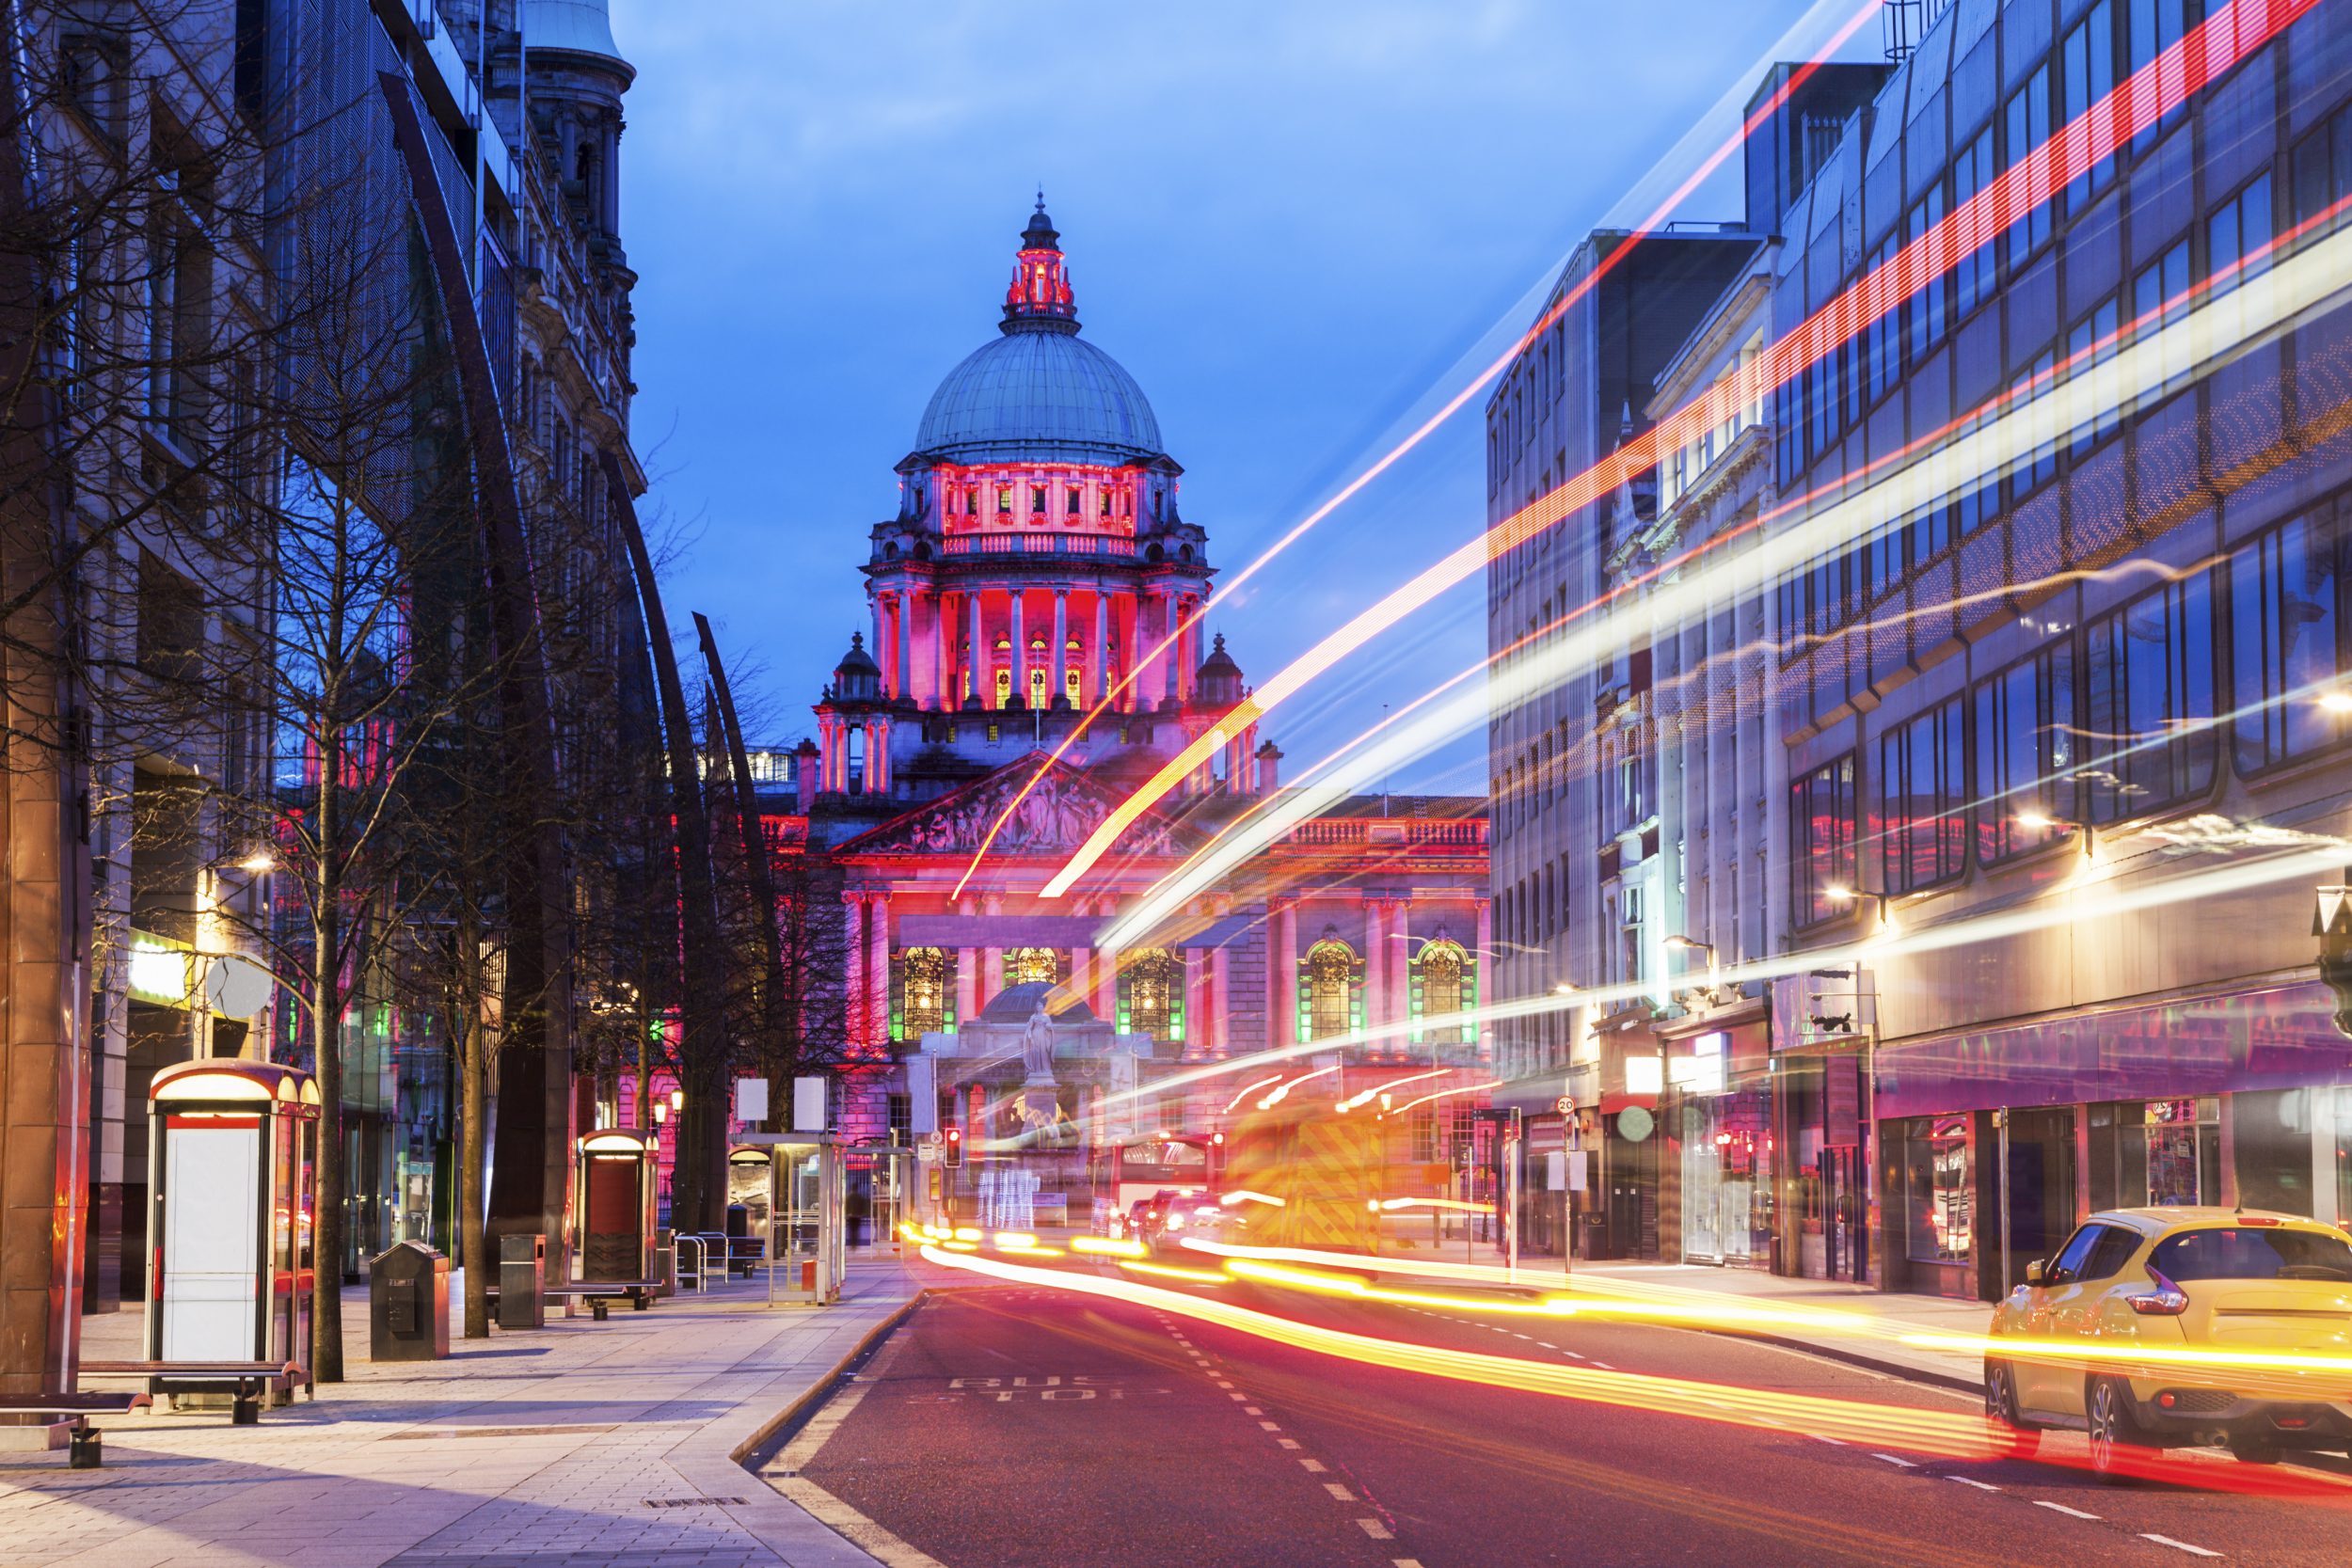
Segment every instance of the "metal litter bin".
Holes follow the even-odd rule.
[[[450,1352],[449,1302],[449,1259],[414,1240],[395,1244],[373,1260],[370,1276],[370,1358],[378,1362],[425,1360],[446,1357]]]
[[[544,1327],[545,1236],[539,1233],[509,1233],[500,1236],[500,1268],[498,1326],[505,1330],[534,1330]]]

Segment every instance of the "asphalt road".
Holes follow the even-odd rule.
[[[1486,1568],[1486,1564],[1935,1564],[1957,1568],[2017,1564],[2352,1564],[2352,1485],[2338,1501],[2235,1495],[2236,1462],[2212,1458],[2213,1488],[2107,1485],[2066,1464],[1947,1460],[1876,1446],[1365,1367],[1156,1309],[1042,1288],[989,1285],[933,1299],[919,1309],[784,1458],[796,1472],[947,1568],[1112,1564],[1126,1568],[1286,1564]],[[1895,1406],[1971,1412],[1972,1401],[1820,1358],[1724,1337],[1627,1324],[1549,1324],[1232,1288],[1219,1297],[1358,1333],[1532,1359]],[[2080,1438],[2051,1434],[2046,1457],[2080,1457]]]

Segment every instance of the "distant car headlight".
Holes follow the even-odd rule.
[[[1182,1214],[1170,1214],[1166,1220],[1167,1227],[1171,1230],[1180,1229],[1184,1223]]]

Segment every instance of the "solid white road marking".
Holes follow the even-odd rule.
[[[1998,1492],[2003,1489],[1996,1485],[1963,1476],[1947,1476],[1946,1479],[1987,1492]]]
[[[2223,1554],[2154,1532],[2142,1532],[2143,1539],[2204,1558],[2218,1558]]]
[[[1378,1540],[1393,1539],[1392,1533],[1378,1519],[1359,1518],[1356,1522],[1372,1539]]]
[[[2102,1516],[2046,1499],[2034,1499],[2035,1505],[2070,1516],[2084,1520],[2098,1520]]]

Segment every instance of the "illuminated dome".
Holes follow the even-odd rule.
[[[1027,228],[998,339],[978,348],[947,374],[930,400],[914,448],[926,458],[958,464],[1009,462],[1126,463],[1162,455],[1161,436],[1151,405],[1135,379],[1113,358],[1080,337],[1062,252],[1041,198]]]

